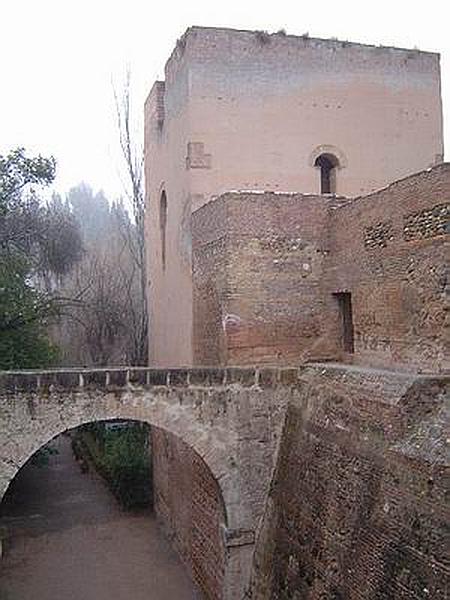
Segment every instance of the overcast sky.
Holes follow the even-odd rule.
[[[137,110],[142,111],[144,100],[154,80],[163,77],[163,66],[178,38],[189,25],[219,26],[274,31],[284,28],[290,35],[308,32],[311,37],[335,37],[339,39],[441,52],[446,159],[449,160],[450,138],[450,56],[449,9],[445,0],[429,0],[425,2],[394,0],[285,1],[239,0],[142,1],[138,0],[0,0],[1,29],[0,42],[1,71],[0,110],[0,154],[20,144],[33,152],[54,155],[58,162],[57,191],[64,192],[83,179],[96,189],[103,188],[110,197],[121,194],[111,78],[120,79],[128,63],[131,67]]]

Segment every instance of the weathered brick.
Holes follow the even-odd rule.
[[[219,488],[204,461],[179,439],[162,430],[153,430],[152,435],[153,474],[156,493],[155,498],[155,511],[193,577],[194,581],[206,598],[223,598],[222,588],[226,561],[226,553],[221,531],[224,527],[224,508]],[[185,512],[188,505],[189,511]]]
[[[205,364],[253,364],[290,365],[313,361],[340,361],[441,372],[450,367],[445,341],[446,236],[443,229],[450,202],[450,165],[442,164],[430,170],[410,176],[370,195],[339,203],[325,196],[241,192],[225,193],[193,214],[194,359]],[[342,321],[342,291],[351,294],[354,338],[352,354],[345,348]],[[421,242],[404,235],[403,226],[411,221],[427,232],[419,235]]]
[[[404,375],[340,368],[305,370],[303,383],[289,405],[280,446],[275,479],[271,482],[270,509],[266,511],[255,553],[252,581],[251,598],[257,599],[306,597],[315,600],[322,598],[347,598],[350,590],[354,600],[378,598],[443,598],[449,582],[447,570],[435,557],[445,555],[446,523],[450,515],[445,503],[447,459],[443,432],[446,426],[443,391],[450,383],[443,378],[436,382],[424,379],[410,386]],[[428,404],[427,427],[423,428],[423,411]],[[403,406],[399,414],[396,406],[401,397]],[[395,445],[388,437],[396,437]]]

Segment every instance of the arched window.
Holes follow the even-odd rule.
[[[166,192],[163,190],[160,197],[159,217],[160,225],[161,247],[162,266],[164,271],[166,266],[166,240],[167,218],[167,199]]]
[[[336,193],[336,167],[340,166],[338,159],[333,154],[325,153],[320,155],[319,155],[315,161],[314,166],[320,169],[320,193],[325,194]]]

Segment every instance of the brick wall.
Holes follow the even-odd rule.
[[[450,367],[448,346],[449,324],[445,314],[448,309],[447,281],[448,275],[448,224],[450,220],[450,164],[443,164],[433,169],[411,176],[371,195],[357,199],[330,213],[330,251],[327,271],[328,293],[343,290],[351,291],[355,334],[355,360],[360,363],[385,366],[404,366],[438,372]]]
[[[445,399],[450,392],[450,380],[425,379],[414,382],[403,376],[353,368],[305,370],[299,396],[289,406],[281,443],[279,459],[255,556],[252,596],[255,600],[339,600],[444,599],[450,582],[446,563],[449,554],[445,544],[445,533],[450,513],[445,501],[447,459],[445,451]]]
[[[338,204],[337,200],[324,197],[298,194],[250,193],[226,193],[193,214],[194,298],[194,343],[196,364],[218,363],[237,364],[260,363],[297,363],[306,359],[328,358],[336,355],[336,343],[327,331],[336,318],[337,310],[323,292],[324,274],[324,261],[328,251],[327,240],[328,206]]]
[[[225,199],[220,197],[194,213],[192,221],[193,267],[193,342],[194,364],[209,365],[226,364],[226,350],[223,326],[224,308],[226,304],[228,272],[227,262],[228,252],[227,209]]]
[[[222,532],[224,524],[224,509],[217,484],[208,468],[199,456],[186,444],[175,436],[161,429],[152,428],[153,475],[154,487],[155,511],[188,569],[193,579],[206,600],[221,600],[225,561],[225,553]]]
[[[434,169],[413,175],[371,195],[352,200],[313,195],[245,192],[226,193],[193,214],[194,355],[196,364],[300,363],[305,361],[330,359],[366,365],[441,372],[449,368],[448,273],[448,237],[450,213],[450,164],[442,164]],[[344,352],[338,300],[335,293],[351,292],[355,341],[353,355]]]

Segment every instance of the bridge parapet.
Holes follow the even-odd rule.
[[[107,391],[115,389],[156,388],[211,388],[233,386],[237,385],[248,388],[269,388],[296,385],[301,377],[301,368],[256,367],[250,368],[231,367],[221,368],[196,368],[156,369],[144,368],[111,368],[5,371],[0,373],[0,392],[7,393],[27,392],[70,391],[92,389],[103,389]]]

